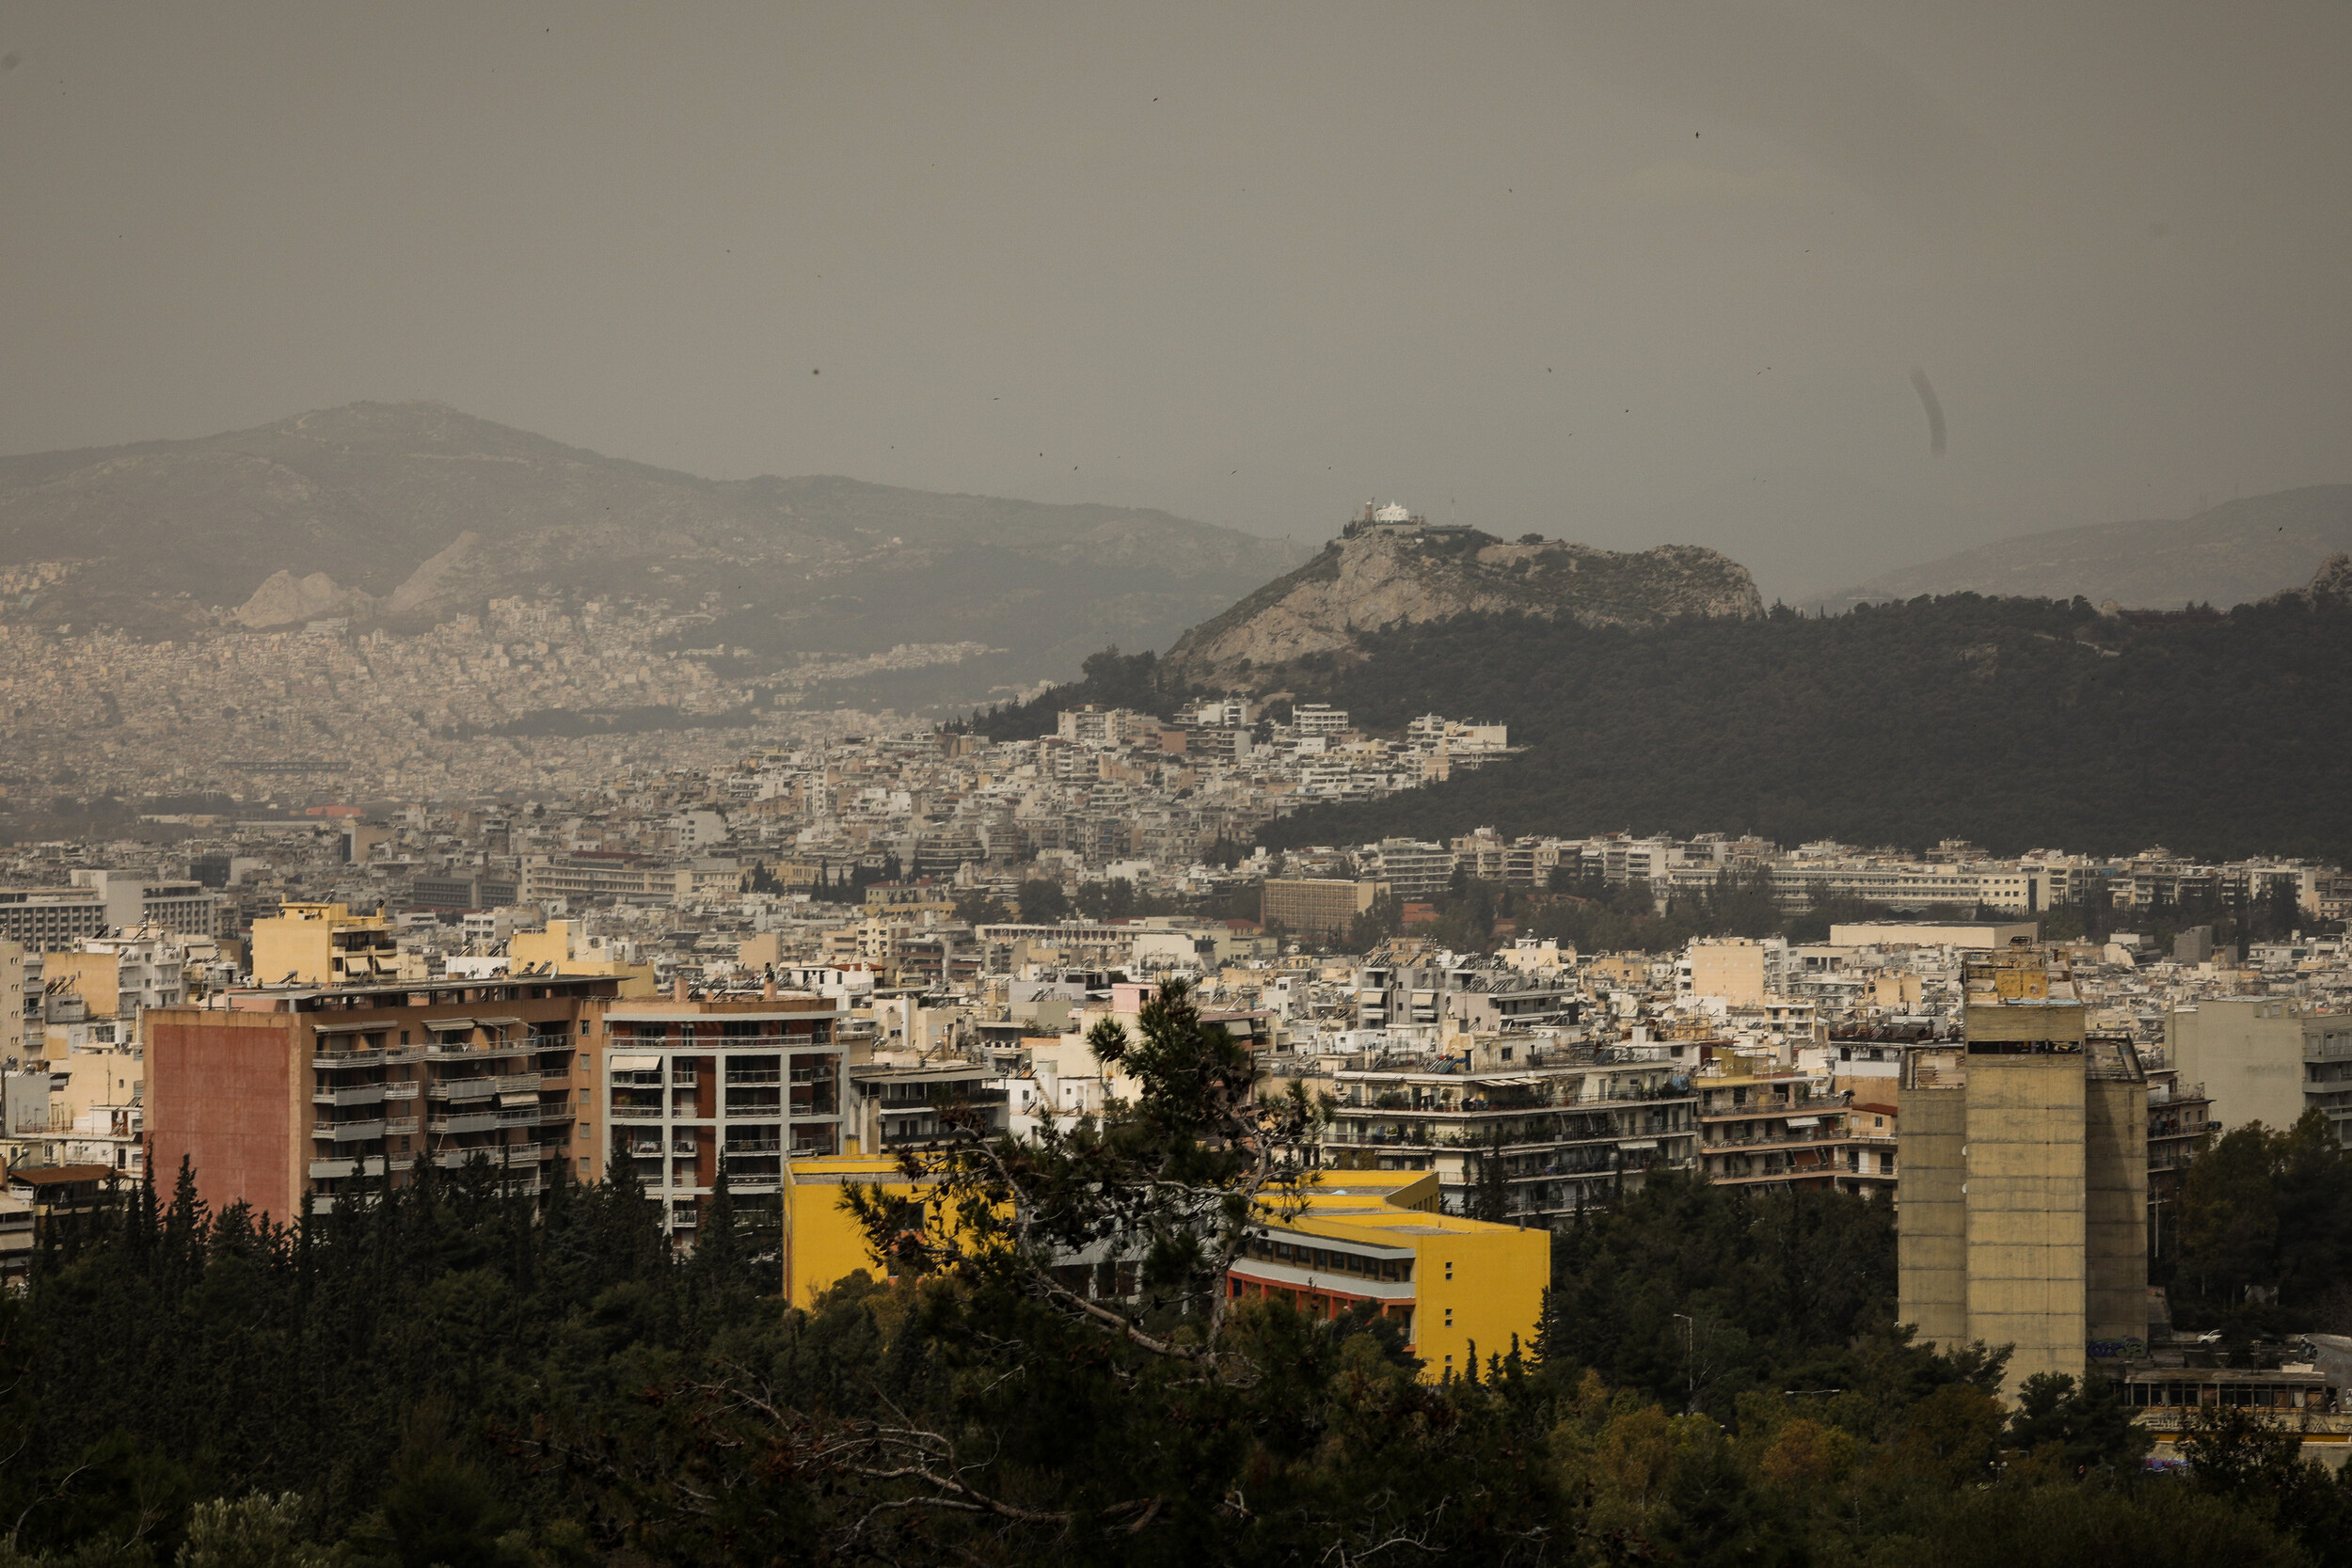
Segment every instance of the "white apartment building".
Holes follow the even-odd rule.
[[[724,1156],[731,1191],[748,1196],[779,1193],[787,1180],[786,1158],[829,1156],[841,1152],[847,1047],[840,1035],[847,1009],[831,998],[787,997],[726,1004],[649,1000],[615,1002],[606,1013],[601,1097],[614,1153],[629,1158],[674,1239],[690,1239],[714,1186],[719,1160]]]

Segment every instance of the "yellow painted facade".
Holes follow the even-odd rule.
[[[543,931],[516,931],[508,939],[508,956],[513,973],[551,964],[555,974],[616,977],[622,982],[618,993],[623,998],[651,998],[658,990],[652,963],[630,963],[606,957],[601,939],[586,936],[578,922],[559,919],[549,921]]]
[[[844,1189],[848,1184],[879,1184],[890,1196],[911,1196],[916,1186],[905,1179],[896,1158],[850,1156],[785,1161],[784,1204],[786,1227],[783,1291],[791,1305],[808,1309],[825,1290],[854,1272],[882,1273],[854,1217],[841,1204]]]
[[[114,952],[60,951],[48,954],[44,958],[43,982],[53,990],[70,978],[76,993],[82,998],[88,1018],[113,1018],[118,1014],[119,959]]]
[[[1406,1341],[1431,1381],[1466,1373],[1473,1353],[1481,1363],[1518,1345],[1529,1352],[1534,1346],[1550,1271],[1550,1234],[1438,1212],[1438,1183],[1434,1172],[1326,1172],[1308,1196],[1306,1212],[1287,1221],[1268,1222],[1276,1234],[1319,1238],[1413,1255],[1409,1281],[1373,1280],[1353,1270],[1246,1258],[1232,1271],[1238,1294],[1283,1295],[1310,1312],[1334,1316],[1361,1300],[1378,1301],[1391,1315],[1406,1314]],[[1345,1249],[1316,1249],[1328,1259]]]
[[[282,903],[279,914],[252,922],[251,972],[261,985],[300,984],[315,985],[380,978],[406,978],[389,921],[381,915],[354,914],[343,903]],[[413,977],[423,977],[421,966]]]
[[[1346,1254],[1345,1243],[1411,1257],[1410,1280],[1374,1283],[1343,1272],[1270,1267],[1249,1257],[1236,1263],[1231,1288],[1238,1296],[1283,1296],[1309,1312],[1330,1317],[1376,1292],[1388,1312],[1405,1317],[1409,1344],[1430,1380],[1465,1373],[1474,1354],[1481,1363],[1518,1345],[1532,1352],[1550,1269],[1549,1233],[1438,1213],[1438,1182],[1431,1172],[1326,1172],[1308,1195],[1305,1211],[1287,1219],[1267,1218],[1268,1234],[1343,1243],[1323,1255]],[[784,1291],[792,1305],[807,1308],[825,1289],[856,1270],[879,1274],[863,1232],[840,1203],[845,1183],[870,1182],[898,1196],[914,1194],[894,1159],[851,1156],[789,1162],[785,1198],[787,1231]]]

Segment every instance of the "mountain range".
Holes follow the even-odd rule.
[[[935,494],[827,476],[713,481],[587,451],[431,404],[358,404],[206,438],[0,458],[0,568],[16,585],[0,617],[56,625],[113,625],[147,637],[172,637],[228,622],[260,629],[326,617],[413,631],[507,595],[564,599],[630,596],[708,616],[692,633],[779,662],[812,654],[872,655],[901,643],[980,642],[998,652],[953,667],[966,700],[1064,673],[1104,642],[1156,646],[1295,564],[1307,552],[1287,543],[1150,510]]]
[[[1846,609],[1857,604],[1957,593],[2071,599],[2131,608],[2175,609],[2196,602],[2225,608],[2302,586],[2329,555],[2352,549],[2352,484],[2328,484],[2280,491],[2230,501],[2182,519],[2096,524],[2008,538],[1883,575],[1809,603],[1808,608]]]
[[[1187,685],[1272,687],[1288,668],[1348,662],[1375,632],[1466,614],[1566,614],[1582,626],[1645,626],[1684,615],[1754,616],[1762,605],[1747,568],[1714,550],[1680,544],[1619,553],[1531,535],[1514,543],[1466,531],[1368,531],[1319,550],[1152,510],[922,492],[828,475],[715,481],[588,451],[428,403],[358,403],[209,437],[0,458],[0,618],[51,626],[115,626],[151,640],[230,625],[263,630],[330,617],[397,632],[421,630],[501,597],[638,599],[695,616],[682,638],[749,652],[730,668],[746,675],[826,655],[863,657],[906,643],[985,645],[991,654],[876,677],[856,697],[919,708],[984,701],[1069,675],[1104,645],[1168,649],[1168,673]],[[2181,519],[2082,527],[2012,538],[1893,572],[1812,602],[1827,609],[1961,592],[2154,607],[2249,602],[2305,582],[2328,554],[2352,548],[2352,485],[2331,484],[2244,499]]]

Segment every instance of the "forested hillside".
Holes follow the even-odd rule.
[[[2100,616],[2086,603],[1956,596],[1809,620],[1785,610],[1759,622],[1685,622],[1649,635],[1553,623],[1461,621],[1387,637],[1368,664],[1334,673],[1320,692],[1368,723],[1391,726],[1422,711],[1508,721],[1530,754],[1463,780],[1357,808],[1302,813],[1277,825],[1279,843],[1364,841],[1391,832],[1431,835],[1491,824],[1504,832],[1752,832],[1786,845],[1820,838],[1924,847],[1955,836],[2007,853],[2042,846],[2120,854],[2160,843],[2185,854],[2233,857],[2259,853],[2344,855],[2352,841],[2341,784],[2352,768],[2352,612],[2295,598],[2213,614],[2134,620]]]
[[[714,1197],[691,1259],[674,1259],[626,1160],[594,1188],[558,1182],[542,1212],[480,1164],[283,1227],[241,1207],[207,1214],[187,1171],[49,1228],[25,1290],[0,1292],[1,1568],[638,1568],[656,1563],[881,1565],[1451,1563],[1596,1568],[1620,1563],[2329,1568],[2352,1560],[2352,1491],[2243,1409],[2212,1409],[2188,1433],[2189,1476],[2144,1474],[2148,1441],[2106,1379],[2032,1378],[2010,1408],[1996,1401],[2004,1347],[1928,1351],[1893,1322],[1895,1243],[1889,1208],[1849,1193],[1740,1190],[1668,1174],[1560,1232],[1537,1343],[1479,1346],[1466,1377],[1425,1382],[1397,1323],[1359,1307],[1335,1318],[1254,1299],[1210,1310],[1266,1166],[1229,1134],[1246,1126],[1311,1137],[1302,1101],[1261,1103],[1252,1058],[1170,987],[1120,1045],[1145,1086],[1137,1104],[1030,1145],[950,1138],[905,1159],[943,1200],[926,1205],[847,1188],[894,1280],[853,1274],[803,1312],[779,1301],[778,1209]],[[2344,1325],[2344,1156],[2316,1115],[2285,1137],[2245,1129],[2192,1169],[2177,1213],[2185,1251],[2163,1260],[2180,1307],[2243,1357],[2259,1331]],[[1136,1293],[1106,1304],[1056,1290],[1073,1238],[1154,1235]]]
[[[1686,620],[1650,631],[1509,616],[1473,616],[1375,634],[1365,662],[1304,671],[1295,695],[1346,706],[1359,725],[1391,730],[1422,712],[1507,723],[1529,754],[1450,783],[1359,806],[1311,809],[1279,821],[1265,837],[1276,846],[1449,834],[1488,824],[1507,833],[1752,832],[1786,845],[1819,838],[1924,847],[1955,836],[2007,853],[2042,846],[2120,854],[2159,843],[2191,855],[2309,854],[2341,858],[2352,849],[2343,783],[2352,772],[2352,613],[2327,596],[2294,594],[2225,612],[2103,617],[2087,603],[1957,595],[1810,618],[1784,609],[1759,620]],[[1087,681],[977,722],[996,734],[1039,733],[1063,705],[1179,698],[1145,656],[1097,657]]]

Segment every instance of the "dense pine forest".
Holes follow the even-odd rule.
[[[1648,632],[1518,617],[1466,617],[1372,637],[1364,662],[1286,668],[1279,683],[1296,697],[1343,705],[1359,725],[1392,731],[1422,712],[1508,723],[1528,754],[1447,784],[1362,805],[1309,809],[1274,824],[1271,845],[1362,842],[1392,834],[1432,838],[1490,825],[1506,833],[1748,832],[1790,846],[1816,838],[1921,847],[1962,837],[2006,854],[2038,847],[2122,854],[2160,843],[2180,853],[2226,859],[2264,853],[2345,858],[2352,841],[2340,786],[2352,762],[2352,609],[2301,598],[2158,617],[2102,615],[2087,603],[1961,595],[1809,618],[1781,607],[1761,620],[1690,620]],[[1047,733],[1057,708],[1088,701],[1170,709],[1186,693],[1166,689],[1152,658],[1110,651],[1089,661],[1083,681],[973,721],[992,736]]]
[[[1831,1192],[1747,1193],[1666,1176],[1561,1232],[1538,1343],[1487,1347],[1468,1379],[1424,1382],[1391,1323],[1362,1316],[1312,1322],[1282,1305],[1242,1301],[1216,1317],[1216,1244],[1270,1189],[1252,1138],[1312,1139],[1300,1101],[1261,1103],[1247,1054],[1171,991],[1145,1011],[1142,1039],[1114,1041],[1146,1086],[1140,1104],[1035,1145],[958,1143],[908,1160],[940,1183],[924,1206],[855,1194],[880,1260],[800,1311],[781,1303],[774,1208],[715,1200],[692,1258],[673,1257],[625,1163],[601,1185],[557,1188],[541,1212],[475,1168],[285,1227],[241,1209],[208,1215],[184,1173],[50,1234],[26,1291],[0,1299],[0,1563],[389,1565],[1112,1563],[1907,1564],[2149,1568],[2352,1563],[2352,1492],[2233,1411],[2193,1434],[2191,1474],[2152,1475],[2112,1385],[2043,1378],[2003,1406],[1998,1346],[1939,1354],[1914,1345],[1893,1320],[1894,1236],[1885,1205]],[[2231,1336],[2348,1309],[2328,1294],[2348,1241],[2344,1152],[2320,1133],[2251,1130],[2194,1168],[2180,1214],[2187,1254],[2164,1261],[2180,1299]],[[1079,1235],[1150,1240],[1139,1295],[1111,1313],[1056,1290],[1057,1249]],[[2276,1285],[2277,1304],[2236,1307],[2251,1281]]]

